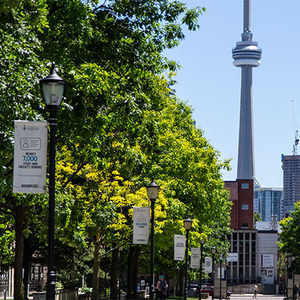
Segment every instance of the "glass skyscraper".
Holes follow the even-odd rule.
[[[294,204],[299,201],[300,197],[300,155],[282,155],[282,159],[283,179],[283,210],[282,215],[283,219],[289,212],[294,210]]]
[[[255,199],[257,211],[261,216],[262,217],[262,221],[271,221],[272,214],[273,215],[277,215],[277,221],[279,221],[280,220],[282,215],[281,210],[281,206],[283,194],[283,189],[281,188],[264,188],[258,187],[260,188],[255,189],[254,197]]]

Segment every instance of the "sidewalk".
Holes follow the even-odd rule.
[[[268,295],[258,294],[256,299],[259,300],[283,300],[286,296],[283,294],[272,295]],[[231,300],[245,300],[247,299],[252,300],[253,298],[253,294],[231,294]]]

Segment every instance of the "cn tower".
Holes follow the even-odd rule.
[[[242,36],[242,41],[236,43],[236,47],[232,51],[233,62],[234,66],[241,68],[241,90],[240,113],[239,141],[238,156],[238,162],[237,179],[254,179],[255,175],[254,152],[253,123],[253,108],[252,85],[252,68],[260,66],[261,50],[258,46],[257,42],[252,41],[252,37],[250,19],[250,7],[251,5],[250,0],[244,0],[243,31]]]

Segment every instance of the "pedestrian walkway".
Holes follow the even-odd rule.
[[[283,300],[285,297],[286,296],[282,294],[272,295],[268,295],[258,294],[256,299],[259,300]],[[252,300],[253,298],[253,294],[232,294],[230,298],[232,299],[230,300],[248,300],[246,299]]]

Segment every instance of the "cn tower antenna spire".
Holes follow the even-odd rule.
[[[240,114],[239,141],[238,158],[238,164],[237,179],[254,179],[255,175],[254,150],[253,121],[253,109],[252,86],[252,68],[260,66],[260,61],[262,52],[257,43],[252,41],[251,24],[250,16],[251,8],[251,0],[244,0],[244,13],[243,15],[244,19],[243,26],[242,41],[236,43],[236,47],[232,51],[233,62],[234,66],[241,68],[241,91]]]
[[[250,32],[251,30],[251,19],[250,21],[251,16],[250,12],[251,12],[250,0],[246,0],[245,2],[244,0],[244,26],[243,30],[244,34],[246,32]]]

